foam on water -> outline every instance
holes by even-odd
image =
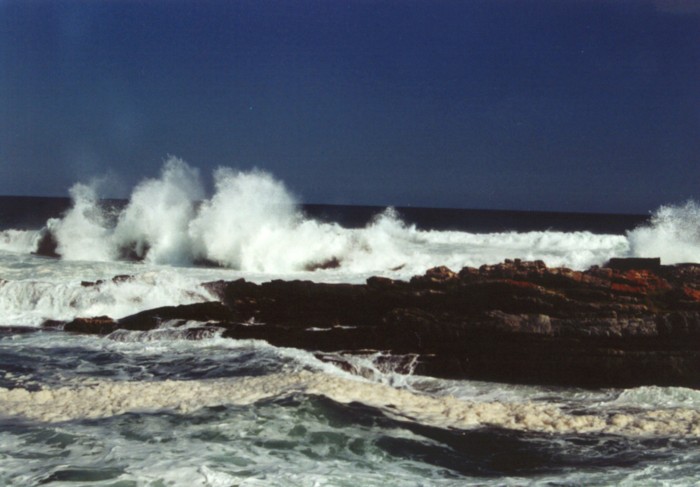
[[[0,482],[9,485],[31,485],[72,480],[80,485],[111,485],[117,481],[140,484],[159,481],[192,485],[308,485],[353,485],[348,479],[368,485],[529,485],[533,483],[607,484],[664,479],[692,479],[696,469],[700,399],[681,388],[647,388],[595,391],[434,379],[411,375],[410,357],[397,363],[380,353],[346,358],[353,371],[301,350],[277,348],[260,341],[211,338],[189,342],[168,327],[150,332],[131,332],[110,338],[41,332],[2,335],[0,342],[0,362],[14,364],[0,381],[0,455],[3,459]],[[479,475],[493,468],[502,473],[497,477]],[[524,457],[531,465],[522,470],[516,460]],[[676,402],[664,401],[670,394]]]
[[[644,407],[649,409],[656,408],[682,408],[692,407],[700,409],[700,391],[692,389],[680,387],[670,387],[646,386],[624,390],[615,401],[616,404],[624,406]]]
[[[119,318],[144,310],[162,306],[211,301],[216,299],[195,280],[172,269],[162,268],[121,277],[109,278],[93,282],[85,282],[77,278],[57,279],[53,277],[34,279],[0,280],[0,323],[7,325],[21,325],[36,326],[49,319],[56,320],[70,320],[78,316],[96,316],[107,315],[114,318]]]
[[[657,409],[626,413],[568,414],[556,406],[534,403],[471,402],[448,396],[442,397],[423,395],[377,383],[350,380],[322,373],[299,372],[233,379],[146,382],[140,381],[111,381],[93,380],[84,385],[69,385],[32,391],[21,388],[8,389],[0,388],[0,409],[6,415],[47,422],[106,417],[137,411],[173,410],[187,414],[203,407],[226,404],[247,405],[266,399],[284,397],[296,393],[319,395],[340,403],[357,402],[380,409],[391,417],[446,428],[466,429],[489,426],[525,431],[563,434],[600,433],[640,436],[654,435],[700,437],[700,411],[696,409]]]
[[[20,253],[28,253],[36,250],[38,240],[40,237],[40,232],[36,231],[28,230],[9,229],[0,232],[0,251]]]
[[[102,420],[72,423],[70,430],[63,425],[40,424],[21,430],[21,434],[12,435],[8,430],[0,431],[0,443],[7,445],[7,451],[19,451],[30,446],[35,450],[22,458],[10,456],[4,459],[0,480],[5,485],[34,485],[71,480],[79,485],[118,485],[257,486],[322,485],[347,486],[426,485],[458,486],[466,485],[439,467],[408,458],[392,457],[381,444],[389,438],[395,441],[427,443],[427,439],[399,427],[385,428],[349,421],[339,425],[338,415],[346,412],[338,407],[334,417],[324,418],[324,410],[329,406],[319,401],[300,399],[280,403],[268,402],[246,407],[217,408],[189,416],[173,414],[141,415],[124,415]]]

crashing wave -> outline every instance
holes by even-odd
[[[203,263],[249,272],[283,273],[333,269],[351,273],[384,272],[395,269],[418,273],[436,265],[446,265],[457,268],[499,262],[506,258],[541,259],[551,265],[562,265],[578,269],[602,263],[611,257],[629,253],[629,241],[622,235],[600,235],[587,232],[509,232],[478,234],[454,231],[424,231],[404,223],[391,207],[380,213],[364,228],[352,229],[306,217],[284,184],[262,171],[243,172],[221,167],[214,174],[215,192],[206,199],[198,171],[175,157],[165,163],[159,178],[146,180],[135,187],[127,205],[116,217],[105,213],[94,190],[79,183],[70,190],[74,205],[62,218],[49,220],[40,243],[33,249],[45,254],[55,254],[66,260],[110,261],[136,259],[155,264],[188,265]]]

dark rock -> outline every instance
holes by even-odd
[[[606,267],[616,270],[620,270],[624,271],[631,270],[647,270],[656,272],[660,270],[661,266],[661,262],[660,258],[611,258],[606,265]]]
[[[186,320],[206,322],[211,321],[228,321],[235,317],[229,307],[217,302],[207,302],[187,305],[161,307],[148,310],[120,319],[117,323],[119,328],[130,330],[148,330],[156,328],[167,321],[176,320]]]
[[[41,233],[37,244],[37,248],[34,254],[49,257],[56,258],[60,257],[57,251],[58,244],[55,237],[51,231],[45,228]]]
[[[330,258],[330,259],[323,261],[309,264],[305,266],[305,270],[310,271],[322,270],[335,269],[340,267],[341,261],[335,257]]]
[[[658,266],[647,259],[634,259],[582,271],[548,267],[541,262],[508,261],[496,265],[462,269],[458,274],[445,267],[434,268],[408,282],[373,276],[364,285],[320,284],[307,281],[273,281],[258,285],[241,279],[233,282],[217,281],[204,286],[221,301],[150,310],[119,320],[118,327],[139,330],[153,329],[168,320],[193,320],[224,328],[223,337],[263,339],[277,346],[304,348],[321,354],[348,353],[376,350],[398,355],[415,357],[415,372],[440,377],[599,387],[653,384],[700,387],[700,265]],[[118,326],[107,321],[102,324],[79,324],[87,333]]]
[[[396,281],[390,278],[375,276],[371,276],[373,277],[368,278],[366,282],[369,288],[386,289],[391,287],[395,285]]]
[[[100,317],[84,318],[77,318],[65,324],[64,331],[92,334],[106,335],[114,331],[118,326],[117,322],[108,316],[98,316]]]
[[[63,330],[65,325],[65,322],[57,320],[45,320],[41,325],[41,329],[46,330]]]
[[[129,244],[122,246],[118,249],[118,254],[120,259],[123,260],[138,262],[143,260],[150,249],[149,245],[143,242],[130,242]]]
[[[414,276],[411,280],[411,284],[416,285],[425,285],[429,286],[439,284],[459,282],[460,278],[459,275],[448,268],[444,266],[440,266],[428,270],[423,276]]]

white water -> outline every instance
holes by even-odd
[[[151,307],[196,302],[212,298],[198,284],[207,281],[242,277],[257,282],[274,278],[307,279],[324,282],[362,282],[372,274],[405,279],[441,264],[453,269],[502,262],[505,258],[540,259],[549,265],[581,269],[600,264],[615,256],[660,256],[665,264],[700,260],[700,207],[695,202],[659,208],[648,225],[621,235],[550,231],[532,232],[474,233],[455,231],[426,231],[404,224],[393,210],[388,208],[363,229],[351,229],[305,217],[284,184],[261,171],[241,172],[222,167],[214,173],[215,192],[207,198],[199,172],[175,157],[166,162],[159,177],[145,180],[134,188],[127,206],[117,215],[107,214],[98,204],[98,194],[87,185],[77,184],[70,190],[74,205],[63,217],[47,221],[47,228],[56,237],[60,261],[32,256],[42,232],[10,228],[0,232],[0,317],[0,324],[37,325],[47,319],[67,320],[77,316],[108,315],[117,318]],[[314,267],[335,260],[339,264],[336,268],[311,271]],[[115,282],[111,280],[115,274],[128,274],[134,278]],[[138,264],[121,259],[125,254],[143,259]],[[218,264],[220,268],[192,266],[201,261]],[[97,286],[82,286],[82,281],[106,281]]]
[[[700,436],[700,397],[696,391],[680,388],[645,387],[633,389],[592,391],[438,379],[411,375],[412,357],[393,362],[380,354],[340,357],[353,366],[356,376],[301,350],[277,348],[260,341],[223,339],[216,336],[193,342],[182,340],[176,329],[164,328],[147,332],[118,332],[106,338],[42,332],[1,337],[0,357],[9,371],[0,375],[0,459],[0,483],[7,485],[41,485],[54,476],[71,475],[81,480],[70,485],[113,485],[117,479],[132,485],[308,485],[353,485],[350,478],[365,485],[529,485],[533,483],[610,484],[645,482],[668,479],[676,485],[686,485],[697,476],[695,440]],[[438,456],[446,452],[440,442],[400,424],[435,427],[458,436],[493,427],[524,436],[533,449],[554,448],[558,453],[580,458],[581,468],[506,479],[464,475],[458,478],[433,459],[421,457],[423,449],[435,449]],[[386,426],[361,417],[367,412],[352,411],[352,421],[344,422],[304,404],[316,396],[350,407],[361,403],[399,422]],[[658,441],[657,460],[625,467],[588,468],[614,444],[623,466],[626,457],[643,455],[644,441]],[[162,273],[161,285],[146,284],[156,290],[175,277],[173,269],[155,266],[132,282],[104,283],[106,295],[124,292],[119,286],[140,286],[151,276]],[[104,265],[36,259],[77,274],[89,270],[90,275],[117,268],[117,262]],[[386,449],[387,440],[419,449],[417,457]],[[463,462],[475,461],[467,450]],[[144,266],[120,263],[118,268]],[[90,475],[107,476],[102,483]]]
[[[79,275],[59,277],[51,272],[45,277],[0,281],[0,322],[4,325],[15,325],[36,326],[47,320],[70,320],[78,316],[100,316],[105,315],[118,318],[144,310],[167,305],[187,304],[215,300],[201,285],[199,281],[173,269],[162,268],[153,270],[131,269],[136,273],[127,279],[112,279],[113,275],[100,277],[103,281],[93,285],[82,285],[84,277]],[[30,273],[32,268],[27,268],[23,274]]]
[[[643,257],[661,257],[663,263],[670,264],[688,262],[700,262],[700,205],[692,200],[683,205],[675,206],[671,205],[663,206],[653,213],[650,226],[641,227],[629,232],[628,237],[631,255]]]
[[[143,259],[146,263],[188,266],[199,261],[207,261],[246,273],[285,274],[300,272],[336,260],[340,266],[338,271],[352,279],[354,275],[394,273],[400,277],[418,274],[435,265],[446,265],[457,270],[462,267],[497,263],[506,258],[541,259],[549,265],[583,269],[617,256],[659,256],[665,264],[700,260],[700,208],[694,201],[681,206],[665,206],[656,211],[649,226],[638,228],[625,235],[601,235],[588,232],[511,232],[479,234],[453,231],[424,231],[403,223],[392,209],[388,209],[365,228],[349,229],[304,217],[294,198],[280,181],[261,171],[242,172],[220,167],[214,174],[214,194],[206,198],[198,171],[175,157],[165,163],[159,178],[145,180],[134,188],[127,207],[115,218],[104,213],[97,203],[99,195],[88,186],[77,184],[70,190],[74,205],[62,218],[49,220],[47,227],[57,240],[59,254],[67,261],[116,261],[126,254]],[[0,250],[28,253],[36,249],[40,234],[13,229],[0,232]]]
[[[533,482],[575,484],[636,484],[663,479],[686,485],[698,475],[696,450],[678,444],[658,447],[662,459],[627,467],[571,469],[521,478],[456,477],[437,463],[386,451],[381,445],[389,438],[442,452],[440,442],[404,428],[354,423],[342,425],[302,405],[279,405],[275,401],[319,396],[344,405],[363,404],[401,422],[465,433],[492,427],[527,435],[535,449],[549,443],[595,463],[613,437],[618,438],[624,455],[641,455],[645,448],[634,443],[655,438],[694,442],[700,434],[700,396],[693,389],[652,387],[590,391],[437,379],[411,375],[414,357],[392,358],[379,354],[337,357],[353,374],[302,350],[276,348],[263,342],[226,340],[214,336],[197,342],[183,340],[181,331],[165,328],[148,332],[117,332],[105,339],[46,332],[2,337],[0,355],[5,368],[0,389],[0,459],[0,484],[35,485],[82,468],[80,485],[113,485],[113,480],[89,481],[92,470],[138,485],[358,485],[528,485]],[[99,195],[87,185],[72,188],[73,209],[46,224],[57,240],[61,260],[33,256],[41,233],[15,229],[0,232],[0,325],[38,326],[47,319],[68,320],[77,316],[107,315],[117,318],[148,308],[212,300],[201,282],[242,277],[257,283],[275,278],[360,283],[373,274],[406,279],[438,264],[454,268],[497,263],[507,258],[542,259],[549,265],[581,269],[618,255],[661,256],[664,263],[700,260],[698,229],[700,211],[695,203],[659,209],[649,226],[622,235],[598,235],[587,232],[515,232],[484,234],[419,230],[402,222],[391,209],[384,212],[364,229],[349,229],[304,217],[284,185],[267,174],[219,169],[215,174],[215,192],[207,198],[198,172],[177,159],[169,160],[158,178],[146,180],[134,189],[127,207],[118,215],[105,214],[97,203]],[[307,269],[335,258],[341,266],[323,271]],[[590,448],[565,438],[582,434]],[[142,258],[142,263],[122,260],[125,253]],[[202,259],[223,267],[196,267]]]
[[[6,353],[29,348],[51,364],[51,371],[40,365],[35,366],[42,379],[30,373],[25,377],[6,372],[3,377],[15,384],[10,388],[0,388],[0,410],[2,414],[47,422],[106,417],[132,412],[176,411],[190,413],[204,407],[223,405],[244,405],[295,394],[321,395],[340,403],[358,402],[377,408],[390,417],[445,428],[469,429],[490,426],[523,431],[565,434],[600,433],[633,436],[700,437],[700,392],[687,388],[649,386],[623,390],[608,389],[598,391],[437,379],[412,375],[410,360],[376,354],[360,356],[347,355],[342,357],[356,366],[354,374],[343,370],[309,352],[272,346],[261,341],[223,339],[216,336],[192,342],[183,340],[165,329],[146,332],[129,332],[105,338],[83,336],[40,334],[17,337],[14,350],[9,342],[1,344]],[[82,350],[84,364],[79,371],[70,365],[75,358],[55,353],[64,346],[74,350]],[[213,379],[198,379],[197,367],[210,367],[209,361],[224,368]],[[230,377],[242,364],[267,370],[264,375]],[[148,367],[130,375],[112,374],[124,368],[133,368],[138,363]],[[92,358],[107,355],[122,356],[120,361],[92,363]],[[178,368],[173,361],[193,364],[187,368]],[[108,372],[115,378],[103,379],[100,373]],[[179,370],[174,379],[162,379],[173,375],[173,370]],[[271,363],[277,363],[277,369],[269,369]],[[362,368],[371,372],[358,374]]]
[[[696,474],[697,452],[692,443],[700,434],[700,398],[695,391],[681,388],[644,388],[594,391],[433,379],[402,374],[377,364],[379,356],[347,358],[374,371],[370,379],[351,375],[301,350],[275,348],[262,342],[211,338],[190,343],[161,332],[146,337],[135,332],[129,340],[37,333],[0,341],[1,352],[39,363],[3,377],[13,385],[0,389],[0,419],[7,426],[0,430],[0,454],[4,454],[0,479],[12,485],[41,485],[52,472],[79,471],[84,485],[113,485],[88,480],[94,470],[137,485],[160,481],[174,485],[353,485],[349,479],[368,485],[529,485],[533,483],[612,484],[669,480],[676,485],[688,485]],[[432,426],[460,436],[491,427],[529,436],[532,449],[554,448],[553,461],[560,455],[580,456],[580,468],[512,478],[468,476],[459,477],[418,457],[389,454],[383,445],[388,439],[445,454],[439,441],[400,425]],[[399,422],[388,425],[361,419],[365,412],[354,410],[351,422],[309,407],[306,402],[316,395],[347,406],[363,404]],[[655,437],[660,439],[655,461],[603,469],[594,466],[600,455],[613,454],[623,458],[639,455]],[[485,443],[484,461],[499,451],[497,445]],[[474,456],[466,451],[463,460],[467,466]],[[254,367],[255,373],[240,371],[239,367]],[[213,378],[200,378],[204,372],[213,373]],[[485,440],[498,443],[498,435]]]

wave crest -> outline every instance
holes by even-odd
[[[69,190],[73,203],[71,210],[62,218],[50,219],[47,223],[47,228],[55,241],[56,246],[55,252],[67,260],[78,260],[111,261],[117,257],[116,253],[109,243],[110,237],[105,214],[99,204],[97,195],[94,188],[78,182]]]
[[[631,254],[640,257],[661,257],[663,264],[673,264],[687,262],[700,262],[700,205],[693,201],[689,201],[682,205],[665,205],[656,210],[653,214],[649,225],[640,227],[628,233]]]
[[[43,242],[53,252],[68,260],[111,261],[123,259],[184,266],[196,264],[219,266],[243,271],[282,275],[313,270],[332,270],[345,274],[397,274],[410,276],[437,265],[459,268],[500,262],[507,258],[544,261],[549,265],[580,269],[603,264],[612,257],[661,257],[664,264],[700,260],[700,205],[691,201],[683,206],[663,206],[653,215],[650,224],[621,235],[603,235],[586,232],[535,231],[527,232],[474,233],[455,231],[425,231],[406,224],[391,207],[378,215],[364,228],[350,229],[306,217],[284,184],[263,171],[239,171],[223,167],[214,172],[214,193],[208,198],[198,171],[176,157],[165,162],[159,178],[148,179],[136,186],[125,208],[116,214],[111,214],[101,207],[95,189],[78,183],[71,190],[73,205],[63,218],[48,220]],[[42,240],[36,237],[3,232],[0,247],[15,250],[31,241],[32,250],[41,252]]]
[[[160,179],[148,179],[139,184],[134,190],[127,206],[121,213],[108,245],[121,256],[159,264],[164,263],[185,265],[190,263],[192,254],[191,242],[188,236],[188,226],[196,214],[195,203],[204,197],[204,190],[197,170],[189,166],[179,159],[173,157],[164,164]]]

